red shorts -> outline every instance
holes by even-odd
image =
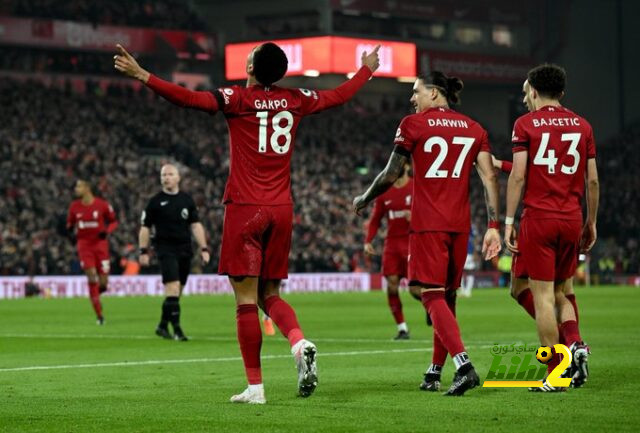
[[[410,284],[425,285],[433,287],[443,287],[447,289],[459,289],[467,254],[469,233],[439,232],[420,232],[410,234],[409,241],[409,254],[408,269]]]
[[[293,210],[292,205],[281,205],[277,206],[226,204],[225,210],[221,251],[218,272],[225,275],[238,276],[251,276],[266,279],[286,279],[288,275],[288,258],[291,245]]]
[[[108,275],[110,270],[110,261],[108,244],[104,245],[97,244],[89,245],[78,244],[77,249],[81,267],[84,270],[95,268],[99,274]]]
[[[521,222],[519,244],[520,255],[525,263],[526,273],[530,279],[542,281],[551,281],[564,280],[573,276],[576,269],[579,246],[582,230],[582,221],[577,219],[573,220],[555,219],[533,219],[524,217]]]
[[[401,237],[386,238],[383,250],[382,265],[382,272],[384,276],[397,275],[401,277],[407,277],[408,262],[409,240],[409,236],[405,236]]]

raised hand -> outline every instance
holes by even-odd
[[[380,45],[377,45],[371,53],[369,54],[365,51],[362,52],[361,61],[362,65],[366,65],[373,73],[378,69],[379,65],[379,61],[378,50],[380,49]]]
[[[114,68],[130,77],[137,79],[145,83],[148,81],[150,75],[149,72],[140,67],[138,63],[132,55],[128,53],[122,45],[118,44],[116,46],[118,54],[114,55]]]

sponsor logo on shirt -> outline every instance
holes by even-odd
[[[96,221],[79,221],[78,224],[78,229],[84,229],[95,228],[99,227],[99,223]]]
[[[403,210],[397,211],[390,210],[389,213],[389,219],[395,219],[402,218],[406,218],[407,211]]]
[[[384,203],[384,205],[388,205],[392,203],[392,200],[385,200]]]
[[[168,201],[164,201],[159,203],[161,204],[159,205],[163,206],[167,205],[169,203]]]
[[[302,88],[299,89],[302,94],[307,97],[312,97],[317,100],[318,98],[317,92],[315,91],[310,90]]]

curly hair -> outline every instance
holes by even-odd
[[[554,99],[560,99],[563,95],[566,84],[566,71],[560,66],[553,64],[543,64],[529,70],[527,79],[530,85],[542,96]]]

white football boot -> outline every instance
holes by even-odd
[[[266,400],[263,385],[250,385],[240,394],[234,395],[230,398],[230,402],[235,403],[260,404],[265,404]]]
[[[298,385],[299,395],[302,397],[309,397],[314,391],[317,386],[318,380],[316,360],[317,352],[316,346],[308,340],[302,339],[292,347],[292,353],[294,356],[298,373]]]

